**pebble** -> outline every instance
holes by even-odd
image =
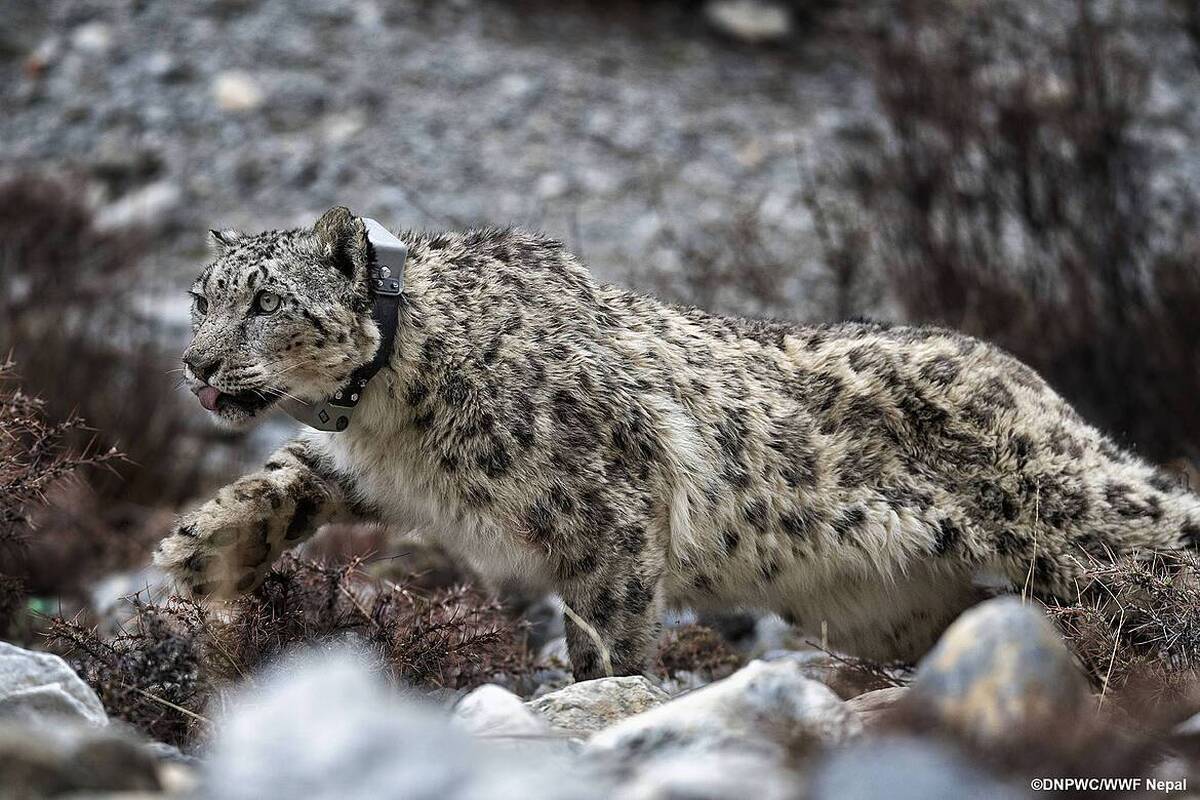
[[[246,112],[255,110],[262,106],[265,99],[265,94],[257,81],[246,72],[234,70],[220,72],[212,82],[212,95],[217,105],[222,111],[233,112]]]

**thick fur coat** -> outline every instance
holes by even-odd
[[[196,594],[225,596],[257,587],[276,557],[330,519],[361,518],[420,526],[486,577],[556,591],[597,636],[568,623],[568,643],[576,678],[640,672],[654,652],[662,606],[770,608],[843,651],[880,659],[912,659],[923,653],[954,616],[980,597],[980,576],[1073,598],[1093,558],[1200,545],[1200,500],[1084,422],[1034,371],[995,347],[946,330],[853,323],[815,327],[725,318],[598,283],[558,242],[521,232],[489,229],[457,234],[400,234],[410,250],[392,363],[371,381],[348,432],[301,434],[258,471],[235,482],[181,522],[159,548],[156,561]],[[245,425],[285,395],[312,402],[330,395],[378,346],[365,270],[373,257],[361,220],[337,207],[309,230],[214,234],[218,256],[196,283],[195,338],[184,359],[193,388],[229,424]]]

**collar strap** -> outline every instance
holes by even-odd
[[[403,283],[407,246],[377,221],[367,218],[363,219],[374,254],[374,263],[370,266],[368,279],[373,300],[373,318],[380,330],[380,343],[371,361],[357,368],[346,383],[333,396],[315,404],[289,403],[281,406],[295,419],[320,431],[337,432],[346,430],[369,382],[390,360],[394,347]]]

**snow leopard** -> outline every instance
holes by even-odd
[[[390,360],[366,387],[350,429],[334,433],[306,429],[268,458],[262,469],[240,478],[179,519],[154,558],[184,592],[218,601],[257,589],[278,557],[330,521],[362,520],[419,529],[490,583],[515,583],[562,598],[569,656],[576,679],[641,673],[654,654],[667,608],[768,610],[841,652],[884,661],[918,659],[957,615],[999,582],[1020,589],[1073,598],[1097,561],[1128,554],[1195,549],[1200,542],[1200,498],[1084,421],[1035,371],[999,348],[947,329],[861,322],[809,325],[723,316],[599,282],[558,241],[516,229],[481,228],[459,232],[402,232],[408,260]],[[191,288],[194,336],[182,359],[188,382],[205,409],[225,426],[246,427],[264,418],[283,397],[320,403],[374,356],[382,337],[371,313],[373,248],[361,218],[338,206],[307,228],[256,233],[212,232],[213,258]]]

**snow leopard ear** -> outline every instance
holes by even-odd
[[[360,218],[356,217],[345,207],[339,206],[329,209],[315,224],[313,230],[323,249],[323,254],[334,268],[346,278],[354,283],[365,282],[370,259],[370,247],[365,225]]]
[[[209,231],[209,247],[212,254],[215,258],[219,258],[225,254],[237,241],[243,237],[242,233],[231,229],[221,230],[213,229]]]

